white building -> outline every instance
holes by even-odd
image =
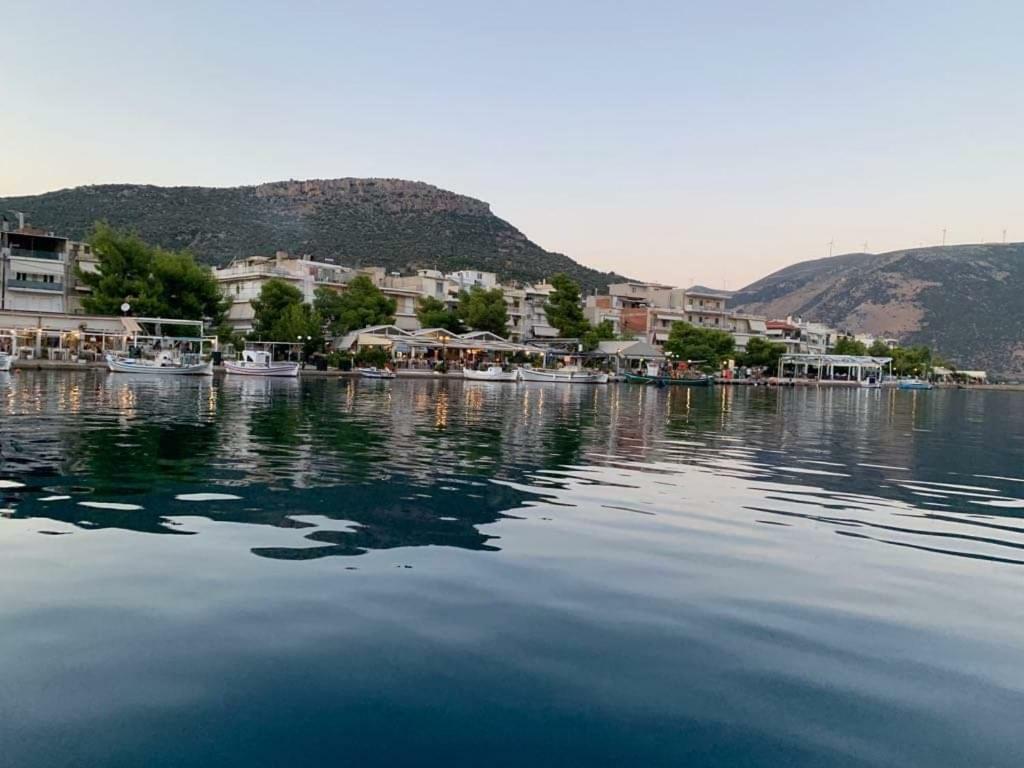
[[[35,228],[20,226],[15,230],[9,229],[5,218],[3,227],[0,231],[0,309],[35,312],[64,313],[66,309],[66,291],[68,271],[68,248],[69,240]]]

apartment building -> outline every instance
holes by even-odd
[[[55,313],[65,313],[67,305],[66,298],[68,270],[69,239],[32,227],[25,227],[23,220],[20,216],[18,229],[12,229],[5,218],[0,229],[0,308],[7,310]]]

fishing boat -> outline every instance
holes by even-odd
[[[906,378],[904,379],[900,379],[897,386],[902,390],[929,390],[933,389],[933,384],[927,381],[916,378]]]
[[[706,375],[694,376],[681,376],[675,377],[660,375],[653,376],[649,375],[626,372],[625,377],[627,382],[658,386],[678,386],[707,387],[712,385],[714,381],[712,377]]]
[[[609,374],[589,371],[573,366],[567,366],[559,369],[529,368],[525,367],[518,369],[519,376],[522,381],[533,382],[547,382],[567,384],[607,384]]]
[[[373,379],[393,379],[397,376],[393,371],[386,369],[381,369],[374,367],[369,367],[367,368],[358,368],[357,370],[362,378]]]
[[[242,360],[234,361],[225,360],[223,364],[226,372],[233,375],[239,375],[273,377],[297,377],[300,364],[293,362],[273,362],[270,352],[261,350],[247,349],[242,352]]]
[[[481,370],[463,369],[463,377],[468,380],[480,381],[503,382],[516,382],[518,379],[518,370],[512,370],[506,371],[500,365],[490,365]]]
[[[687,372],[674,376],[665,374],[660,365],[648,363],[644,373],[625,372],[625,377],[628,382],[662,387],[671,385],[704,387],[709,386],[713,383],[713,378],[704,374]]]
[[[860,381],[859,385],[861,388],[874,389],[881,389],[881,379],[877,376],[870,375]]]
[[[0,352],[0,372],[7,372],[11,370],[11,362],[12,364],[11,356],[6,353]]]
[[[112,355],[108,355],[106,359],[110,372],[138,374],[161,375],[192,375],[213,376],[212,362],[186,363],[173,357],[169,352],[162,352],[153,360],[128,358]]]

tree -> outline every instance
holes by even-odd
[[[863,356],[869,354],[866,345],[862,342],[850,337],[843,337],[838,339],[832,351],[835,355],[846,355]]]
[[[732,336],[725,331],[702,328],[680,321],[672,324],[669,337],[664,346],[666,352],[670,352],[674,358],[680,361],[689,361],[706,371],[718,370],[721,366],[733,353],[735,344]]]
[[[302,304],[302,293],[298,288],[279,278],[270,278],[262,287],[259,296],[250,302],[254,311],[253,326],[253,335],[263,340],[280,340],[274,338],[276,328],[280,320],[291,306]]]
[[[559,330],[560,335],[564,338],[581,338],[589,329],[589,324],[584,317],[581,301],[581,297],[579,285],[566,275],[560,273],[552,277],[550,282],[554,289],[544,307],[548,323]]]
[[[333,309],[337,313],[327,319],[332,334],[340,334],[370,326],[394,324],[397,305],[395,299],[385,296],[367,275],[358,275],[350,282]]]
[[[898,347],[891,350],[890,354],[893,359],[892,370],[894,374],[902,376],[913,376],[926,375],[932,365],[932,352],[927,346],[914,346],[912,347]]]
[[[333,325],[338,321],[344,308],[341,295],[338,291],[326,286],[317,286],[314,291],[313,308],[327,325],[333,329]]]
[[[120,314],[122,303],[130,303],[133,314],[154,317],[209,320],[213,326],[219,324],[226,310],[227,303],[211,272],[197,263],[190,253],[169,251],[149,245],[133,233],[116,230],[105,222],[95,224],[89,239],[98,260],[96,272],[78,269],[77,276],[91,291],[81,300],[86,311],[97,314]]]
[[[272,329],[271,336],[274,341],[302,343],[304,355],[307,357],[320,347],[323,341],[323,323],[321,318],[311,305],[304,303],[293,303],[288,305],[277,319]]]
[[[468,292],[464,291],[459,295],[458,314],[471,329],[490,332],[502,337],[507,336],[508,313],[504,295],[501,288],[486,290],[479,286],[473,286]]]
[[[745,352],[738,355],[737,364],[752,368],[765,368],[770,375],[777,372],[780,357],[785,353],[786,348],[784,344],[771,342],[761,337],[752,337],[747,342]]]
[[[416,314],[422,328],[443,328],[454,334],[464,333],[465,329],[456,312],[452,311],[443,301],[429,296],[423,296],[417,302]]]
[[[891,357],[891,349],[883,340],[875,340],[868,349],[868,354],[874,357]]]
[[[614,325],[611,320],[607,319],[601,321],[598,325],[590,328],[583,334],[582,338],[583,346],[586,351],[590,351],[596,349],[601,341],[607,341],[616,339]]]

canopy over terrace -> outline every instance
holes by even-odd
[[[815,378],[823,380],[860,381],[870,377],[881,377],[883,369],[892,363],[892,358],[868,356],[800,354],[781,355],[779,365],[780,375],[798,378]]]
[[[333,342],[334,349],[345,351],[370,347],[381,347],[389,349],[393,355],[421,353],[430,350],[456,350],[467,352],[542,354],[543,350],[529,345],[516,343],[486,331],[476,331],[463,334],[454,334],[442,328],[425,329],[414,332],[406,331],[393,325],[369,327],[351,332]]]

